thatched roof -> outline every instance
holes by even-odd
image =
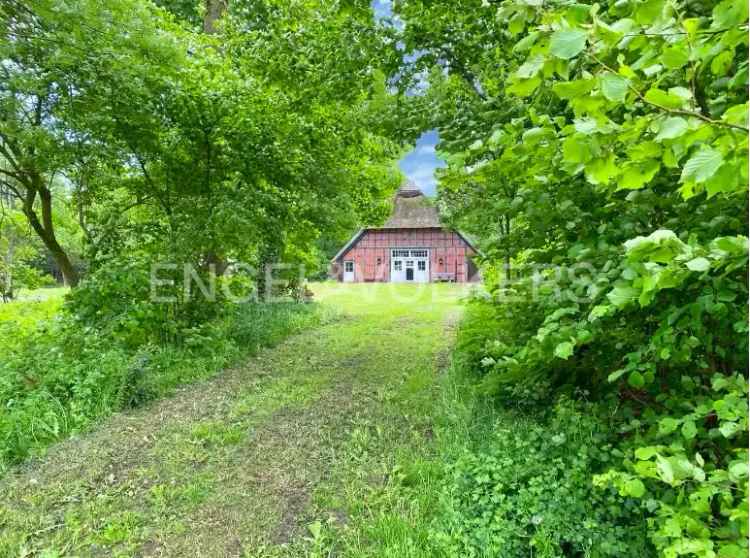
[[[430,202],[413,182],[408,181],[399,188],[394,198],[394,208],[391,216],[382,228],[441,228],[441,224],[437,208]]]
[[[420,229],[425,228],[443,228],[439,217],[438,210],[413,182],[407,181],[396,193],[394,200],[394,208],[390,219],[381,227],[373,227],[360,229],[341,249],[330,261],[335,262],[349,251],[367,230],[414,228]],[[459,231],[455,231],[475,252],[480,253],[470,239]]]

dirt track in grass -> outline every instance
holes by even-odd
[[[343,311],[342,319],[295,336],[211,380],[185,387],[173,396],[131,413],[115,415],[90,433],[56,445],[41,459],[33,460],[8,474],[0,483],[0,554],[58,556],[273,556],[360,555],[363,548],[379,546],[378,535],[362,531],[393,479],[399,456],[429,454],[433,430],[431,410],[440,371],[448,365],[453,325],[460,312],[460,290],[448,285],[418,292],[411,286],[317,286],[320,300]]]

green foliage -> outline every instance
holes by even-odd
[[[39,255],[39,247],[24,226],[24,219],[22,214],[11,207],[0,207],[0,294],[3,303],[13,299],[19,289],[33,289],[51,282],[51,277],[47,276],[33,264]]]
[[[324,240],[343,237],[361,223],[381,220],[400,177],[392,162],[402,148],[386,136],[394,120],[382,116],[396,104],[383,69],[393,56],[388,30],[375,24],[369,5],[310,2],[220,2],[213,34],[200,29],[200,2],[125,0],[33,0],[0,4],[0,58],[4,61],[0,86],[0,201],[13,209],[12,236],[7,221],[0,222],[0,280],[31,283],[29,259],[49,255],[72,289],[63,316],[31,332],[12,331],[0,369],[0,451],[4,460],[15,460],[111,411],[155,397],[182,381],[215,371],[233,357],[278,340],[294,329],[315,321],[318,312],[304,306],[226,305],[225,286],[235,295],[252,293],[252,280],[264,291],[264,265],[274,263],[305,265],[309,273],[318,272]],[[191,295],[183,295],[184,265],[195,271],[196,281],[216,285],[216,298],[204,298],[195,286]],[[154,303],[153,264],[172,266],[164,275],[175,284],[162,290],[170,302]],[[282,271],[284,293],[300,298],[299,270]],[[33,231],[36,238],[25,254],[14,238]],[[15,260],[7,264],[12,242]]]
[[[214,263],[221,273],[231,260],[259,267],[269,262],[304,264],[316,272],[320,260],[316,242],[324,236],[340,238],[362,223],[381,219],[400,175],[392,163],[401,148],[386,136],[393,120],[381,116],[396,104],[380,68],[387,64],[392,51],[385,28],[376,27],[369,10],[315,1],[288,5],[276,2],[233,3],[212,35],[175,21],[168,12],[140,0],[77,0],[60,6],[48,0],[3,5],[1,59],[13,59],[0,86],[0,192],[13,198],[71,285],[79,281],[71,260],[71,240],[60,234],[57,198],[68,196],[49,187],[55,177],[63,177],[83,235],[88,270],[122,265],[123,260],[187,263],[203,269]],[[195,25],[197,3],[162,2],[166,9]]]
[[[607,425],[592,416],[590,406],[579,408],[564,400],[558,404],[547,419],[518,415],[503,416],[496,424],[490,438],[479,443],[479,447],[459,458],[452,466],[445,492],[443,521],[436,535],[446,556],[528,556],[530,552],[539,557],[582,556],[601,557],[631,555],[651,556],[655,553],[648,543],[638,503],[631,495],[620,495],[614,490],[598,490],[593,487],[591,474],[617,463],[620,453],[611,446],[613,437]]]
[[[747,490],[748,463],[747,430],[748,385],[744,377],[715,374],[710,382],[699,383],[689,376],[683,376],[680,387],[670,391],[659,398],[659,406],[621,426],[621,432],[634,434],[634,438],[621,446],[625,452],[624,471],[611,470],[595,477],[594,482],[600,486],[615,485],[621,494],[641,499],[645,508],[655,515],[650,521],[653,542],[665,556],[693,555],[698,556],[744,556],[747,552],[748,525]]]
[[[180,330],[180,343],[159,343],[134,340],[135,330],[123,329],[128,324],[119,322],[111,327],[83,326],[79,315],[64,311],[53,318],[58,301],[41,303],[13,303],[18,312],[2,325],[3,358],[0,362],[0,401],[4,410],[0,420],[0,464],[4,467],[44,448],[51,443],[69,434],[86,428],[94,421],[117,410],[138,405],[169,393],[178,385],[210,376],[238,358],[257,352],[260,348],[273,345],[292,333],[321,322],[325,316],[316,305],[290,302],[245,304],[227,307],[221,316],[198,327]],[[149,319],[133,311],[132,320]]]
[[[593,4],[518,1],[453,3],[412,1],[399,2],[398,12],[404,21],[404,49],[415,57],[410,70],[428,76],[428,97],[448,167],[440,176],[439,201],[457,226],[477,236],[484,253],[484,275],[491,299],[478,301],[468,346],[475,353],[465,358],[481,376],[482,385],[506,404],[526,406],[566,394],[575,398],[586,392],[618,437],[612,440],[622,459],[609,462],[596,483],[604,488],[614,483],[623,495],[641,503],[651,542],[661,556],[733,556],[748,553],[745,514],[747,506],[747,425],[735,410],[746,405],[748,297],[747,194],[748,10],[745,2],[622,1]]]

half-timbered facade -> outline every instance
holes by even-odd
[[[341,282],[404,282],[423,283],[441,281],[466,282],[478,279],[477,269],[471,258],[476,254],[476,250],[465,236],[457,231],[445,228],[441,225],[437,210],[415,185],[408,183],[399,189],[394,200],[394,209],[391,218],[381,227],[360,229],[332,260],[333,275]]]

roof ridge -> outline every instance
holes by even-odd
[[[396,193],[396,197],[411,197],[424,196],[424,194],[418,186],[418,185],[411,180],[406,180],[399,188]]]

